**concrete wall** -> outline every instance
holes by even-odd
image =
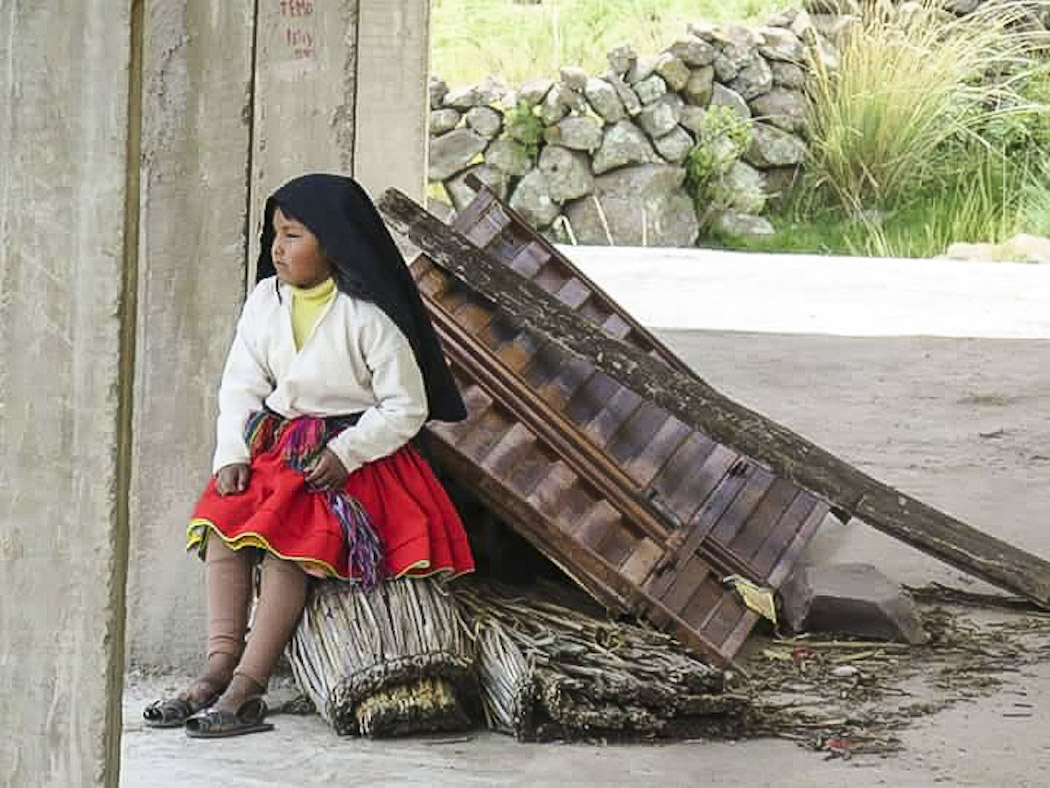
[[[132,49],[131,3],[117,4],[100,0],[56,0],[46,3],[3,3],[0,19],[0,301],[0,707],[0,784],[21,788],[117,785],[123,656],[124,587],[127,543],[127,390],[120,382],[133,359],[120,331],[134,316],[134,303],[124,298],[124,271],[133,272],[133,254],[125,261],[126,229],[134,237],[134,205],[126,206],[127,182],[129,66]]]
[[[429,3],[421,0],[360,0],[360,21],[358,41],[358,82],[356,106],[354,176],[375,199],[386,188],[394,186],[421,203],[425,192],[427,125],[429,100],[427,87],[429,42]]]
[[[251,172],[251,205],[249,270],[253,279],[258,249],[258,236],[266,197],[291,177],[317,171],[352,173],[354,164],[355,95],[358,82],[357,73],[358,0],[336,0],[297,2],[258,0],[257,57]]]
[[[204,621],[201,563],[185,554],[185,530],[192,505],[208,479],[214,442],[217,385],[244,292],[245,231],[248,201],[246,176],[250,137],[254,0],[168,0],[146,4],[143,64],[143,103],[138,351],[135,378],[134,460],[131,492],[132,552],[128,591],[130,660],[153,667],[195,666],[203,659]]]

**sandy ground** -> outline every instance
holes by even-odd
[[[855,298],[848,280],[829,267],[818,278],[822,295],[807,304],[805,287],[786,293],[780,273],[756,274],[757,260],[734,256],[707,262],[705,277],[721,283],[714,316],[735,314],[727,299],[737,292],[737,323],[712,316],[713,331],[701,328],[703,309],[686,310],[683,299],[706,305],[707,290],[683,287],[697,273],[670,266],[659,289],[646,277],[652,301],[634,303],[635,314],[679,310],[688,330],[660,330],[665,340],[717,389],[792,428],[868,472],[980,528],[1041,555],[1050,556],[1050,363],[1050,311],[1037,308],[1050,302],[1050,267],[1003,267],[1010,287],[990,287],[986,268],[977,264],[952,263],[954,300],[935,293],[927,299],[934,314],[922,315],[922,298],[893,312],[918,285],[906,279],[886,279],[850,312],[824,308],[835,299],[827,279],[838,281],[842,300]],[[1004,683],[986,694],[918,719],[899,734],[905,749],[893,755],[834,760],[785,741],[696,742],[649,746],[529,745],[479,731],[464,736],[372,742],[337,738],[317,717],[275,716],[275,733],[227,741],[192,742],[179,731],[145,730],[138,719],[143,704],[183,679],[133,676],[126,691],[123,785],[136,787],[332,785],[616,785],[883,786],[1050,786],[1050,665],[1038,661],[997,677]],[[805,558],[813,562],[867,560],[901,583],[916,585],[937,581],[980,592],[991,589],[857,522],[845,527],[828,520]],[[798,321],[743,330],[763,313],[756,299],[778,304],[786,297],[799,299]],[[901,685],[913,700],[938,700],[939,690],[922,676]],[[941,273],[924,267],[914,277],[933,289]],[[748,285],[744,294],[724,284],[735,275]],[[626,285],[611,273],[603,284],[611,292]],[[981,627],[992,626],[1007,614],[981,615]],[[875,328],[863,328],[871,313],[882,315]]]

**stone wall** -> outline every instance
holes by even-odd
[[[576,67],[563,68],[558,80],[536,80],[509,91],[492,82],[450,90],[439,78],[431,81],[429,176],[432,184],[441,184],[453,210],[460,210],[473,196],[464,179],[472,173],[493,188],[529,221],[559,240],[590,244],[688,246],[696,241],[703,221],[735,231],[771,233],[768,222],[758,217],[770,196],[784,191],[793,181],[805,156],[803,82],[813,57],[834,63],[836,52],[805,11],[780,14],[763,27],[696,23],[661,53],[642,57],[627,45],[608,52],[608,70],[593,76]],[[686,187],[687,159],[698,144],[709,154],[706,166],[713,182],[699,214]],[[733,139],[733,117],[747,137]]]
[[[690,246],[696,242],[703,224],[739,236],[771,234],[773,229],[761,215],[770,201],[788,195],[807,156],[803,86],[814,66],[837,67],[837,45],[873,0],[807,0],[804,10],[780,12],[761,27],[697,23],[662,52],[642,57],[627,45],[607,52],[608,69],[595,76],[575,67],[562,68],[559,80],[538,79],[511,90],[495,81],[451,89],[438,77],[430,83],[430,209],[447,219],[473,198],[465,179],[472,174],[486,183],[529,221],[556,241],[586,244]],[[983,5],[982,0],[945,0],[948,13],[967,15]],[[1035,5],[1024,24],[1045,27],[1050,21],[1048,8]],[[919,3],[881,0],[905,15],[922,9]],[[699,187],[685,178],[690,165],[709,179]],[[726,116],[739,118],[747,138],[735,138]]]

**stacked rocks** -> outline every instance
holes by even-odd
[[[608,69],[597,77],[575,67],[563,68],[558,80],[536,80],[511,91],[492,83],[451,90],[440,80],[431,80],[430,181],[442,184],[454,210],[459,210],[474,197],[463,179],[474,173],[535,226],[562,240],[593,244],[688,246],[696,243],[702,219],[735,234],[770,233],[773,229],[759,216],[768,198],[791,185],[806,155],[804,102],[801,89],[814,58],[833,68],[837,61],[836,51],[803,10],[779,15],[763,28],[697,23],[658,55],[642,56],[626,45],[607,52]],[[727,108],[750,125],[750,143],[721,179],[718,199],[709,205],[696,205],[685,189],[686,163],[695,146],[719,143],[700,136],[711,108]]]

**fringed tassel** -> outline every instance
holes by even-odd
[[[304,470],[323,449],[327,444],[327,430],[324,420],[312,418],[301,418],[290,421],[288,426],[289,434],[282,453],[285,460],[289,466],[298,470]]]
[[[360,581],[364,590],[370,591],[378,585],[381,579],[381,564],[383,553],[381,542],[368,513],[355,498],[333,491],[328,491],[325,496],[329,509],[336,517],[343,529],[346,541],[350,567],[356,568],[360,575]]]
[[[290,468],[303,472],[324,449],[329,439],[357,421],[358,415],[325,420],[309,417],[287,420],[269,411],[263,410],[251,415],[245,429],[245,436],[253,457],[284,439],[282,457]],[[349,566],[359,573],[362,587],[368,591],[374,589],[382,579],[382,544],[368,513],[355,498],[335,491],[325,491],[325,500],[329,510],[340,523],[346,540]]]

